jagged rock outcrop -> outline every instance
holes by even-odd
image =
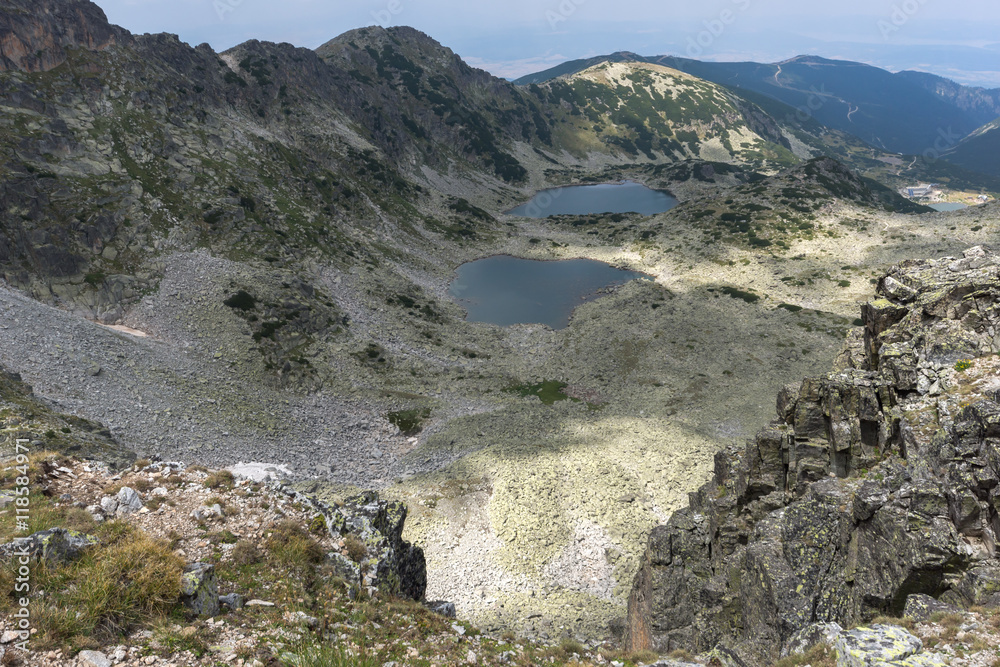
[[[402,533],[407,513],[405,503],[381,501],[375,491],[369,491],[361,495],[347,499],[343,505],[335,508],[320,504],[329,532],[336,538],[352,536],[359,542],[356,564],[345,563],[346,568],[357,572],[355,580],[365,587],[382,590],[386,594],[420,600],[424,598],[427,583],[425,558],[422,549],[403,540]]]
[[[1000,399],[994,354],[1000,351],[1000,257],[976,247],[957,259],[902,262],[878,283],[878,298],[863,306],[864,336],[852,336],[835,372],[785,389],[777,398],[778,417],[743,448],[734,446],[716,454],[714,478],[690,497],[690,504],[653,531],[630,597],[626,635],[629,648],[706,650],[721,644],[752,665],[772,661],[795,633],[813,623],[838,623],[846,627],[882,614],[901,615],[909,595],[921,593],[959,606],[1000,603],[1000,563],[995,554],[1000,525]]]
[[[32,72],[51,70],[66,61],[66,48],[81,48],[91,50],[102,50],[112,45],[131,42],[131,36],[121,28],[109,24],[106,15],[97,5],[86,0],[5,0],[0,5],[0,71],[17,70]]]

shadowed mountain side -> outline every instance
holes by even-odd
[[[1000,119],[996,119],[977,130],[963,141],[945,156],[947,160],[965,168],[994,176],[1000,178],[1000,123]]]

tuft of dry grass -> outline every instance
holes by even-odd
[[[559,648],[564,657],[568,658],[574,654],[579,655],[584,655],[586,652],[586,648],[579,642],[565,637],[560,643]]]
[[[226,489],[232,489],[235,484],[235,479],[233,474],[227,470],[221,470],[211,474],[205,479],[203,483],[206,488],[215,489],[223,488]]]
[[[3,469],[0,469],[0,489],[10,490],[14,488],[18,477],[24,477],[24,465],[27,465],[27,476],[30,482],[29,486],[34,486],[42,482],[46,473],[51,470],[72,463],[69,459],[63,455],[53,451],[40,451],[27,455],[27,462],[14,456],[5,462]]]
[[[244,539],[236,543],[231,553],[231,557],[234,565],[241,567],[258,563],[263,560],[263,555],[257,545]]]
[[[837,667],[837,656],[833,648],[824,642],[822,642],[813,646],[804,653],[788,656],[774,663],[773,667],[802,667],[809,664],[813,667]]]
[[[876,624],[889,625],[901,627],[911,631],[916,627],[916,621],[911,618],[904,618],[885,616],[878,616],[866,625],[874,625]]]
[[[35,572],[39,587],[49,592],[49,596],[32,601],[32,615],[41,631],[36,640],[41,647],[81,647],[89,642],[89,638],[102,642],[112,642],[136,626],[164,616],[177,604],[184,561],[171,551],[169,543],[152,538],[126,523],[115,521],[101,526],[97,533],[101,543],[85,553],[79,560],[64,566],[39,564]]]
[[[638,664],[656,662],[660,657],[656,652],[645,650],[628,654],[626,660],[633,663]]]
[[[362,540],[353,534],[348,534],[344,539],[344,547],[349,558],[356,563],[360,563],[368,554],[367,547]]]
[[[948,612],[935,612],[928,618],[932,623],[936,623],[948,628],[956,628],[963,623],[964,619],[963,614]]]
[[[318,563],[323,560],[325,555],[321,546],[298,522],[291,520],[284,520],[271,527],[271,535],[265,542],[265,548],[275,560],[286,566],[296,566],[303,567]]]

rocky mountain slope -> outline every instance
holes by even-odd
[[[51,70],[66,61],[69,49],[83,48],[93,50],[102,50],[114,45],[129,45],[133,43],[132,36],[125,30],[109,24],[103,11],[96,5],[85,0],[72,0],[44,5],[41,12],[39,5],[29,0],[5,0],[0,18],[0,40],[3,44],[0,50],[0,71],[14,70],[35,72]]]
[[[628,656],[608,646],[584,646],[575,642],[544,645],[511,635],[488,637],[466,622],[455,620],[453,604],[423,600],[423,558],[399,537],[407,513],[400,505],[382,502],[372,493],[329,508],[286,487],[176,463],[144,460],[116,472],[93,460],[83,461],[45,452],[40,422],[19,411],[24,420],[14,425],[8,415],[3,435],[24,438],[32,513],[28,530],[16,530],[11,508],[19,473],[14,465],[4,468],[0,488],[0,540],[6,553],[28,549],[32,586],[26,595],[34,631],[26,639],[13,616],[19,602],[6,594],[0,601],[0,656],[6,664],[39,667],[161,666],[234,664],[238,666],[325,664],[379,665],[392,661],[410,665],[429,658],[443,665],[475,664],[604,664],[611,658],[623,665]],[[112,579],[115,592],[101,594],[94,584]],[[5,565],[0,574],[4,587],[13,586],[13,574]]]
[[[924,72],[912,71],[900,71],[896,76],[916,83],[943,99],[966,111],[974,113],[976,118],[985,123],[1000,113],[1000,89],[987,89],[979,87],[964,86],[946,78]]]
[[[910,596],[923,594],[960,606],[993,605],[1000,565],[995,558],[996,496],[995,437],[999,258],[976,246],[957,258],[903,262],[878,281],[878,298],[863,306],[864,331],[851,337],[833,372],[789,386],[777,396],[778,417],[744,447],[733,446],[716,455],[713,479],[691,496],[690,504],[653,532],[630,598],[628,636],[632,647],[703,650],[722,644],[750,665],[775,660],[794,634],[815,623],[855,624],[881,615],[901,616]]]

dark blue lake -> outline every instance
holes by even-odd
[[[573,186],[544,190],[535,195],[530,201],[509,211],[510,215],[533,218],[543,218],[553,215],[583,215],[605,213],[626,213],[633,212],[645,215],[652,215],[670,210],[678,204],[678,200],[664,192],[651,189],[637,182],[626,181],[618,184],[608,184]]]
[[[467,321],[490,323],[505,326],[522,323],[543,323],[554,329],[565,328],[576,307],[597,297],[598,290],[641,278],[650,279],[645,274],[619,269],[600,261],[585,259],[550,261],[527,260],[508,256],[494,256],[467,263],[459,267],[450,287],[450,293],[467,312]]]

